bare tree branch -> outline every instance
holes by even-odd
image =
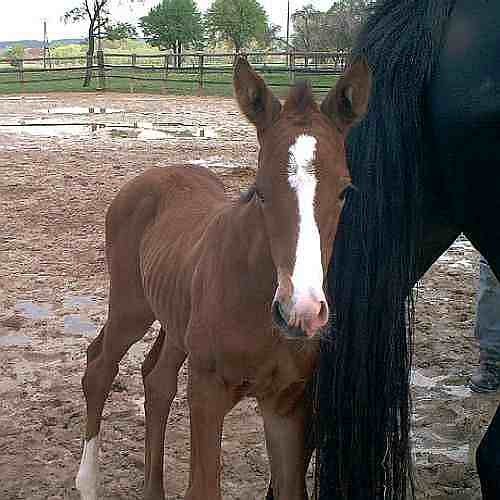
[[[88,2],[88,0],[85,0],[85,6],[87,13],[90,19],[92,17],[90,9]]]

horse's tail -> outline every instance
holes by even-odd
[[[412,470],[409,444],[410,414],[409,382],[411,361],[413,304],[411,290],[416,278],[417,251],[420,234],[420,172],[428,154],[425,137],[425,90],[440,52],[442,37],[455,0],[385,0],[377,3],[359,38],[354,55],[365,55],[373,71],[373,90],[367,117],[350,134],[348,148],[349,162],[354,183],[360,191],[351,193],[343,213],[328,278],[335,314],[335,326],[323,344],[319,372],[318,404],[319,412],[319,499],[384,500],[404,499],[413,494]]]

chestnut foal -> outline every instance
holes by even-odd
[[[144,499],[164,500],[163,471],[164,436],[171,403],[176,393],[178,372],[186,358],[190,359],[188,391],[191,426],[191,475],[186,500],[220,500],[220,449],[224,417],[244,396],[256,397],[263,416],[275,500],[303,500],[307,498],[305,476],[307,461],[304,439],[304,387],[313,370],[318,350],[318,330],[327,323],[329,312],[323,289],[324,271],[328,265],[344,196],[351,183],[346,163],[344,143],[349,127],[366,112],[371,77],[365,61],[355,63],[318,107],[309,86],[303,83],[292,88],[283,107],[243,57],[237,58],[234,73],[234,91],[241,111],[256,127],[260,147],[258,168],[254,186],[239,202],[227,201],[221,182],[205,168],[182,166],[149,170],[124,186],[111,204],[106,217],[106,256],[111,274],[108,321],[87,350],[87,368],[82,383],[87,405],[87,420],[83,453],[76,483],[83,500],[96,500],[98,484],[98,437],[103,408],[120,361],[131,345],[141,339],[155,318],[162,324],[161,332],[143,364],[146,424]]]

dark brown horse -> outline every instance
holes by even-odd
[[[187,500],[220,500],[220,445],[224,417],[245,395],[257,398],[263,416],[275,498],[283,500],[302,500],[307,496],[305,482],[307,460],[304,443],[304,387],[315,366],[318,350],[318,331],[327,323],[329,312],[323,289],[324,271],[329,262],[344,195],[351,182],[346,162],[344,143],[349,127],[365,114],[371,82],[369,70],[363,59],[355,63],[318,107],[307,84],[296,84],[283,106],[243,58],[237,58],[234,74],[235,95],[242,112],[256,127],[260,147],[259,164],[254,187],[235,204],[226,199],[221,182],[206,169],[181,166],[149,170],[124,186],[112,203],[106,217],[106,256],[111,276],[108,321],[88,349],[83,388],[87,404],[87,420],[83,454],[76,482],[83,500],[97,499],[97,462],[98,438],[103,408],[120,361],[132,344],[142,338],[155,318],[161,322],[161,331],[143,366],[146,424],[144,497],[148,500],[164,500],[163,473],[164,434],[171,403],[176,393],[178,371],[187,357],[189,361],[188,391],[191,420],[191,472]]]
[[[318,398],[320,465],[319,500],[401,500],[414,497],[408,483],[412,475],[410,446],[410,376],[412,345],[412,302],[408,295],[416,282],[462,232],[489,262],[495,275],[500,279],[500,84],[500,2],[491,0],[377,0],[354,48],[353,55],[366,57],[373,72],[373,84],[367,116],[350,134],[347,146],[348,162],[357,192],[348,195],[338,228],[327,290],[335,296],[335,326],[326,337],[320,360]],[[476,451],[476,463],[484,500],[500,500],[500,405]]]

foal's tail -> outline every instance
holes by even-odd
[[[413,494],[412,468],[409,446],[410,412],[409,376],[411,363],[413,302],[410,292],[416,278],[417,243],[420,235],[420,170],[429,152],[426,145],[425,89],[439,54],[443,34],[455,0],[387,0],[378,2],[359,38],[354,55],[365,54],[373,72],[373,90],[367,117],[350,133],[348,149],[353,182],[360,192],[351,194],[343,213],[328,278],[336,315],[335,326],[323,345],[319,373],[318,404],[319,410],[319,499],[384,500],[404,499]]]

